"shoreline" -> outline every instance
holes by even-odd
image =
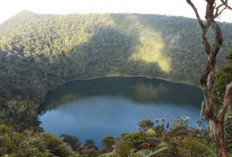
[[[140,77],[148,79],[156,79],[168,82],[169,83],[181,84],[182,85],[191,86],[196,88],[201,89],[199,86],[191,84],[184,83],[182,82],[172,81],[172,80],[159,77],[150,76],[146,75],[108,75],[106,76],[101,76],[86,78],[81,78],[83,79],[78,78],[63,82],[64,83],[61,83],[55,87],[48,90],[46,92],[42,97],[42,99],[38,104],[38,108],[39,108],[44,105],[43,104],[50,92],[52,92],[56,90],[60,87],[66,84],[71,83],[77,81],[85,81],[99,79],[104,78],[121,77],[125,78],[128,77],[126,78]]]
[[[72,82],[79,81],[86,81],[98,79],[104,78],[119,77],[127,78],[140,77],[148,79],[157,79],[171,83],[173,83],[185,85],[195,87],[201,89],[199,86],[192,84],[185,83],[181,82],[174,81],[166,78],[157,77],[145,75],[108,75],[106,76],[101,76],[86,78],[81,78],[83,79],[78,78],[70,80],[66,82],[60,84],[56,87],[48,91],[46,94],[47,95],[48,93],[57,89],[61,86]]]

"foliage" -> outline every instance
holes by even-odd
[[[89,149],[87,149],[87,151],[82,155],[80,156],[83,157],[98,157],[98,153],[99,154],[97,150],[93,148]]]
[[[127,157],[132,153],[133,153],[132,147],[130,145],[123,141],[119,141],[121,142],[117,142],[115,146],[115,152],[118,156],[123,157]]]
[[[173,129],[183,127],[187,127],[188,125],[189,117],[187,116],[185,117],[178,117],[173,124]]]
[[[93,140],[87,140],[81,147],[77,138],[69,135],[62,135],[63,140],[46,133],[36,132],[40,130],[37,117],[37,109],[43,100],[47,92],[66,82],[76,79],[83,79],[95,77],[118,75],[147,75],[190,84],[198,85],[198,79],[203,68],[205,57],[200,44],[197,24],[195,20],[181,17],[171,17],[156,15],[120,14],[98,14],[57,16],[59,15],[38,15],[25,10],[0,26],[0,123],[10,126],[0,125],[0,156],[8,155],[13,156],[80,156],[71,149],[76,149],[81,156],[88,157],[100,156]],[[179,117],[170,131],[169,124],[154,122],[146,120],[139,123],[141,131],[125,134],[117,141],[108,137],[103,140],[108,152],[108,156],[135,157],[142,154],[161,156],[182,156],[186,154],[194,156],[198,155],[205,156],[213,154],[214,145],[209,143],[213,140],[205,135],[205,131],[187,126],[188,119]],[[214,90],[215,102],[220,106],[224,94],[225,84],[232,79],[231,67],[232,51],[228,56],[228,65],[223,66],[217,76],[217,81]],[[229,48],[229,44],[231,40],[231,24],[221,23],[225,41],[223,50],[218,60],[218,66],[225,63],[224,57]],[[227,121],[226,136],[230,136],[231,126],[231,121]],[[227,141],[231,152],[231,141]],[[114,142],[114,150],[111,149]]]
[[[184,145],[185,143],[187,147],[188,145],[189,149],[188,151],[192,157],[193,156],[199,155],[199,152],[202,151],[202,154],[207,154],[207,156],[212,157],[216,157],[217,155],[216,156],[216,151],[215,147],[211,144],[207,143],[208,144],[204,143],[203,143],[199,140],[193,139],[187,139],[184,141]],[[192,154],[192,150],[191,152],[192,149],[196,149],[198,150],[198,154]]]
[[[4,125],[0,125],[0,156],[33,156],[44,157],[59,156],[63,157],[72,156],[78,156],[78,154],[72,151],[71,147],[64,143],[59,139],[56,137],[46,133],[35,133],[28,131],[26,131],[22,133],[18,133],[14,131],[10,128]]]
[[[139,129],[142,131],[146,131],[154,126],[154,124],[151,120],[147,119],[145,120],[143,120],[138,123]]]
[[[145,157],[143,156],[150,157],[154,156],[161,157],[166,157],[170,156],[174,157],[183,156],[194,156],[211,157],[215,156],[215,144],[213,143],[214,139],[208,136],[209,131],[189,127],[188,124],[184,125],[176,125],[175,129],[166,127],[165,121],[159,125],[158,123],[146,132],[142,131],[138,131],[131,133],[124,133],[120,138],[116,140],[112,137],[106,137],[102,140],[105,146],[99,151],[92,140],[87,140],[82,145],[75,140],[79,138],[69,135],[63,134],[61,139],[58,138],[46,133],[36,133],[29,131],[25,131],[21,133],[17,133],[10,128],[4,125],[0,125],[0,155],[2,156],[6,155],[27,156],[39,156],[43,157],[50,156],[70,156],[93,157]],[[74,152],[71,147],[74,141],[77,152]],[[163,132],[157,135],[156,131]],[[103,150],[107,147],[107,153]],[[232,147],[229,144],[228,147]]]
[[[159,150],[152,151],[150,150],[141,150],[136,153],[132,155],[129,156],[131,157],[135,157],[133,156],[138,155],[140,157],[151,157],[157,155],[162,152],[168,149],[169,149],[169,147],[167,143],[160,143],[158,147],[161,147],[157,149]]]
[[[115,143],[115,138],[111,136],[108,136],[102,139],[102,141],[103,148],[102,151],[104,149],[104,152],[111,152],[113,150],[113,146]]]
[[[150,157],[154,156],[161,157],[166,157],[170,156],[174,157],[185,156],[199,156],[206,157],[215,156],[215,146],[212,138],[208,136],[208,131],[195,128],[192,128],[188,126],[187,118],[177,118],[183,120],[175,120],[182,125],[175,125],[175,128],[169,128],[165,127],[168,123],[161,119],[163,121],[161,124],[157,123],[158,120],[156,120],[156,125],[151,128],[146,132],[142,131],[139,131],[131,133],[127,133],[123,134],[121,138],[115,142],[114,150],[110,153],[102,154],[101,157]],[[161,133],[162,131],[161,136],[157,136],[156,132],[158,129]],[[184,123],[181,122],[185,119]]]
[[[227,121],[225,123],[225,138],[227,143],[227,147],[230,153],[232,153],[232,113],[230,113],[227,117]]]
[[[221,68],[217,73],[216,81],[215,85],[213,89],[213,95],[212,100],[215,106],[215,112],[219,111],[222,105],[224,100],[224,96],[226,88],[227,85],[231,82],[232,78],[232,50],[231,48],[227,55],[227,63],[221,67]],[[225,123],[225,138],[228,145],[232,143],[232,131],[231,133],[232,127],[232,122],[231,117],[232,113],[231,104],[229,108],[229,109]],[[232,153],[232,148],[228,148],[231,153]]]
[[[0,124],[4,124],[10,126],[16,130],[17,131],[22,131],[26,129],[34,130],[37,131],[42,130],[39,126],[40,123],[37,116],[38,116],[36,106],[33,102],[22,100],[17,101],[13,100],[10,100],[5,103],[1,105],[0,106]]]
[[[83,146],[87,148],[88,149],[94,149],[98,150],[98,148],[96,146],[94,141],[92,140],[86,140]]]
[[[227,57],[227,63],[221,67],[221,68],[217,73],[216,77],[216,81],[215,85],[213,89],[213,101],[216,107],[216,111],[218,111],[223,102],[224,98],[224,93],[226,89],[226,85],[228,85],[232,79],[232,49],[228,52]]]
[[[142,144],[147,142],[148,139],[146,138],[147,136],[145,135],[147,134],[141,131],[136,131],[138,132],[134,132],[130,134],[128,134],[122,137],[123,142],[124,141],[126,141],[122,143],[118,146],[125,145],[126,142],[126,145],[134,146],[133,147],[137,150],[138,150],[142,148]]]
[[[80,146],[80,142],[78,138],[74,136],[66,134],[63,134],[59,137],[61,137],[62,141],[68,144],[72,147],[73,150],[77,150]]]
[[[64,16],[56,15],[40,15],[25,11],[10,19],[0,26],[0,105],[9,100],[16,100],[20,99],[34,101],[37,105],[41,103],[47,92],[66,82],[76,79],[81,79],[93,77],[116,75],[146,75],[168,79],[175,81],[197,85],[201,70],[204,65],[205,56],[202,52],[200,43],[197,24],[195,20],[181,17],[171,17],[156,15],[128,14],[100,14],[78,15],[68,15]],[[219,65],[225,62],[224,57],[226,52],[229,48],[228,44],[231,39],[231,24],[221,23],[221,27],[223,27],[225,40],[223,52],[218,61]],[[199,58],[193,61],[192,58]],[[194,67],[199,66],[199,68]]]

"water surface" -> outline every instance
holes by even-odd
[[[77,136],[82,142],[87,139],[93,139],[99,147],[100,146],[102,137],[109,136],[119,137],[123,132],[132,132],[138,129],[137,124],[140,121],[144,119],[151,119],[166,118],[167,121],[171,121],[177,117],[182,116],[188,116],[191,118],[189,124],[196,127],[196,121],[200,119],[199,113],[202,99],[202,95],[200,89],[190,86],[165,81],[156,79],[150,79],[139,77],[111,77],[109,78],[102,78],[91,80],[76,81],[68,83],[49,93],[44,103],[43,112],[40,118],[44,130],[58,136],[63,133],[70,134]]]

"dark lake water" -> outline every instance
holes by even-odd
[[[132,132],[138,130],[137,123],[144,119],[153,119],[166,118],[167,121],[171,121],[176,118],[182,116],[189,116],[190,118],[189,124],[193,126],[197,126],[196,121],[200,119],[200,110],[201,102],[203,98],[200,89],[191,86],[164,81],[156,79],[149,79],[141,77],[111,77],[109,78],[101,78],[92,80],[80,81],[76,81],[68,83],[49,93],[44,103],[40,119],[42,123],[41,125],[45,131],[58,136],[63,133],[75,135],[83,142],[87,139],[93,139],[97,145],[100,146],[102,138],[109,136],[120,137],[121,134],[125,132]]]

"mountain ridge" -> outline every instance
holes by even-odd
[[[0,74],[1,95],[0,99],[4,102],[10,99],[26,99],[41,102],[48,91],[59,85],[74,79],[83,79],[100,76],[125,75],[144,75],[166,79],[177,82],[198,85],[198,79],[205,65],[206,57],[201,46],[200,37],[200,31],[196,20],[190,18],[178,17],[171,17],[162,15],[144,14],[81,14],[59,15],[43,15],[35,14],[29,11],[24,11],[11,18],[1,26],[0,33],[0,67],[3,69]],[[218,59],[218,65],[225,64],[225,56],[231,45],[232,41],[232,25],[227,23],[220,23],[224,34],[224,46]]]

